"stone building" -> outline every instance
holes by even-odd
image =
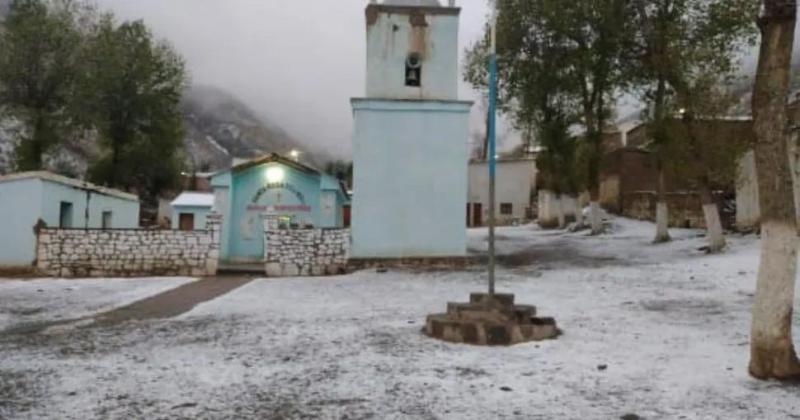
[[[370,3],[366,9],[366,97],[351,99],[354,116],[353,150],[354,164],[354,199],[352,211],[352,256],[358,258],[442,257],[466,255],[466,214],[469,114],[472,102],[458,100],[459,50],[458,38],[460,9],[451,0],[446,7],[434,0],[393,0],[382,3]]]
[[[651,141],[645,123],[639,123],[622,135],[623,147],[613,150],[605,156],[601,171],[600,204],[608,211],[639,219],[654,220],[658,182],[658,170],[654,157],[647,149]],[[667,201],[669,208],[669,224],[673,227],[705,227],[705,221],[697,185],[687,169],[679,177],[668,170],[665,174],[665,185]],[[711,131],[730,142],[748,143],[753,141],[752,121],[745,118],[726,118],[698,123],[698,135],[702,138],[704,133]],[[721,216],[726,227],[733,227],[736,214],[724,202],[734,197],[738,182],[731,182],[724,185],[713,185],[714,197],[721,211]],[[672,123],[673,135],[683,135],[682,121],[675,119]],[[736,179],[738,169],[731,167],[730,179]],[[685,162],[686,167],[691,167],[692,162]]]
[[[497,164],[496,193],[496,207],[495,212],[498,224],[510,224],[528,221],[533,218],[532,204],[536,193],[536,177],[537,173],[535,159],[498,159]],[[469,162],[469,181],[467,207],[467,226],[472,227],[484,226],[488,222],[489,200],[489,181],[488,162],[480,160]]]
[[[46,172],[23,172],[0,177],[0,266],[31,266],[36,256],[36,238],[34,227],[40,219],[46,226],[59,228],[118,229],[139,227],[140,204],[137,196],[120,191],[102,187],[86,182]]]

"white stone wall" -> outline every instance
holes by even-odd
[[[189,231],[129,229],[73,229],[41,228],[38,235],[37,250],[37,268],[44,274],[56,277],[123,277],[146,276],[216,276],[218,266],[221,218],[217,215],[210,215],[205,230]]]
[[[264,215],[266,275],[272,277],[317,276],[342,274],[346,269],[350,248],[350,229],[289,229],[280,227],[276,216],[270,215]]]

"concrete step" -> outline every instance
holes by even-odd
[[[497,293],[491,296],[487,293],[470,293],[470,303],[485,303],[491,300],[497,302],[502,305],[509,306],[513,306],[515,298],[514,294]]]

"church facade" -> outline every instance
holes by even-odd
[[[264,229],[263,216],[268,213],[278,216],[287,226],[301,229],[310,228],[341,228],[345,222],[343,208],[350,198],[339,180],[312,167],[277,154],[270,154],[261,158],[235,165],[231,169],[217,173],[210,179],[214,194],[213,210],[223,216],[220,253],[221,260],[235,262],[263,262],[265,253]]]
[[[458,100],[458,38],[460,9],[452,5],[443,8],[437,1],[388,0],[383,3],[370,3],[366,9],[367,35],[367,66],[366,97],[351,99],[354,116],[353,152],[354,162],[354,191],[352,237],[352,256],[356,258],[460,257],[466,254],[465,206],[464,199],[467,195],[469,115],[472,102]]]

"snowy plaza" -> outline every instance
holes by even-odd
[[[708,256],[698,250],[705,244],[702,231],[674,230],[675,241],[665,245],[651,245],[652,224],[614,218],[607,236],[541,230],[531,225],[499,229],[498,291],[516,293],[518,300],[537,304],[540,312],[555,315],[564,334],[556,340],[505,347],[480,347],[442,343],[420,333],[426,315],[485,287],[485,273],[478,267],[461,271],[363,271],[331,278],[256,279],[174,317],[105,324],[92,322],[100,314],[192,282],[189,278],[61,280],[0,280],[0,390],[0,418],[71,419],[103,418],[444,419],[792,419],[800,414],[800,390],[780,383],[756,381],[747,375],[749,326],[759,249],[757,236],[730,236],[730,247],[724,255]],[[469,231],[469,247],[472,254],[486,252],[486,230]]]

